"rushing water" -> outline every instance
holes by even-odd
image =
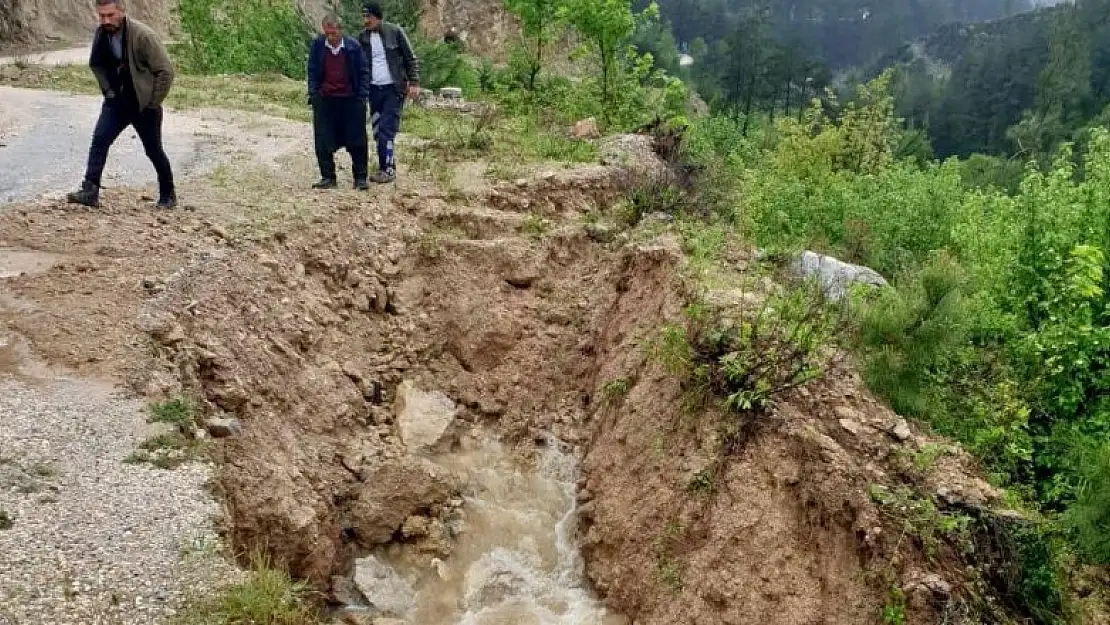
[[[461,476],[467,485],[462,529],[451,556],[435,568],[417,567],[395,550],[379,556],[384,567],[393,575],[392,585],[409,593],[407,622],[422,625],[624,625],[628,619],[607,612],[585,585],[581,558],[573,542],[576,519],[576,463],[573,456],[552,443],[544,449],[534,467],[522,467],[501,444],[488,439],[473,439],[462,450],[433,459],[439,464]]]

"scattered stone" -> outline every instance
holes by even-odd
[[[441,87],[438,92],[439,97],[450,100],[461,100],[463,96],[463,91],[461,87]]]
[[[372,606],[381,612],[393,617],[405,617],[415,608],[415,592],[412,586],[389,566],[374,556],[369,556],[355,560],[354,583]]]
[[[904,442],[912,437],[912,432],[906,420],[900,418],[889,432],[898,440]]]
[[[914,592],[924,590],[932,593],[940,597],[946,597],[952,592],[952,586],[940,576],[934,573],[917,574],[907,582],[906,587],[907,592]]]
[[[844,262],[830,256],[825,256],[807,250],[791,265],[795,274],[805,278],[817,278],[825,294],[830,300],[838,301],[844,298],[853,284],[862,284],[879,287],[886,286],[887,282],[881,275],[869,268]]]
[[[521,271],[516,273],[512,274],[505,278],[507,282],[515,288],[526,289],[531,287],[538,278],[534,271]]]
[[[377,284],[374,290],[373,301],[374,309],[378,314],[383,314],[387,311],[389,303],[389,297],[386,289],[382,284]]]
[[[863,430],[863,426],[857,422],[850,419],[842,418],[838,420],[841,427],[853,435],[858,436]]]
[[[331,590],[333,599],[339,603],[346,605],[357,605],[363,603],[364,599],[354,583],[353,579],[343,576],[332,576]]]
[[[230,239],[230,236],[226,229],[218,225],[212,224],[209,228],[210,233],[214,235],[220,239],[226,240]]]
[[[406,380],[398,386],[394,407],[398,422],[402,441],[411,451],[436,444],[453,421],[457,412],[457,407],[451,399],[439,391],[428,392],[417,389],[410,380]]]
[[[572,137],[579,139],[596,139],[600,137],[600,131],[598,123],[596,119],[591,117],[580,121],[575,124],[572,130]]]
[[[234,418],[210,418],[205,423],[205,429],[213,438],[224,438],[241,435],[241,426],[238,420]]]
[[[412,516],[405,520],[401,530],[402,536],[408,539],[423,537],[429,534],[430,521],[427,517],[421,516]]]

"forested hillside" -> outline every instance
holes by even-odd
[[[662,14],[671,24],[677,41],[692,45],[698,38],[709,44],[728,38],[745,19],[759,18],[766,22],[772,35],[780,40],[801,43],[818,59],[835,68],[868,63],[905,41],[926,35],[946,24],[976,22],[999,19],[1030,10],[1034,5],[1028,0],[891,0],[884,2],[865,0],[773,0],[769,2],[750,0],[663,0],[658,3]]]
[[[1076,131],[1110,119],[1105,108],[1110,102],[1110,0],[1081,0],[1074,5],[1068,4],[982,26],[950,26],[917,44],[903,47],[897,60],[905,64],[898,91],[898,110],[910,123],[927,128],[937,155],[1047,153],[1061,141],[1076,138]],[[938,66],[950,69],[950,73],[932,71]]]

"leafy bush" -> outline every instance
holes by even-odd
[[[949,258],[941,257],[910,283],[897,290],[888,289],[875,292],[871,301],[864,304],[860,313],[859,341],[866,355],[863,374],[870,388],[885,398],[898,413],[918,417],[931,417],[936,409],[932,403],[930,384],[938,367],[942,367],[948,352],[963,342],[966,320],[963,308],[960,270]]]
[[[819,377],[824,371],[830,356],[825,350],[838,331],[838,319],[827,310],[820,289],[809,283],[782,294],[770,295],[754,310],[712,307],[702,304],[688,306],[686,327],[668,326],[662,329],[655,354],[672,372],[683,376],[691,398],[701,403],[717,397],[726,409],[739,417],[727,426],[723,450],[730,452],[745,442],[754,424],[752,417],[769,409],[782,393]]]
[[[245,74],[278,73],[294,78],[304,78],[308,46],[313,32],[298,4],[277,0],[179,0],[176,8],[185,42],[177,49],[183,68],[188,72],[208,74]]]
[[[1076,488],[1077,500],[1069,509],[1066,517],[1067,525],[1075,533],[1080,552],[1090,561],[1103,566],[1110,565],[1110,444],[1104,444],[1091,450],[1085,450],[1080,457],[1080,481]]]
[[[422,37],[416,37],[414,43],[415,53],[420,60],[421,84],[422,88],[437,89],[447,86],[460,87],[466,95],[472,97],[480,91],[479,71],[462,55],[456,44],[429,41]]]

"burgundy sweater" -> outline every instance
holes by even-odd
[[[342,49],[338,54],[334,54],[329,50],[325,50],[323,62],[324,75],[321,87],[321,94],[326,97],[351,97],[353,93],[348,75],[346,51]]]

